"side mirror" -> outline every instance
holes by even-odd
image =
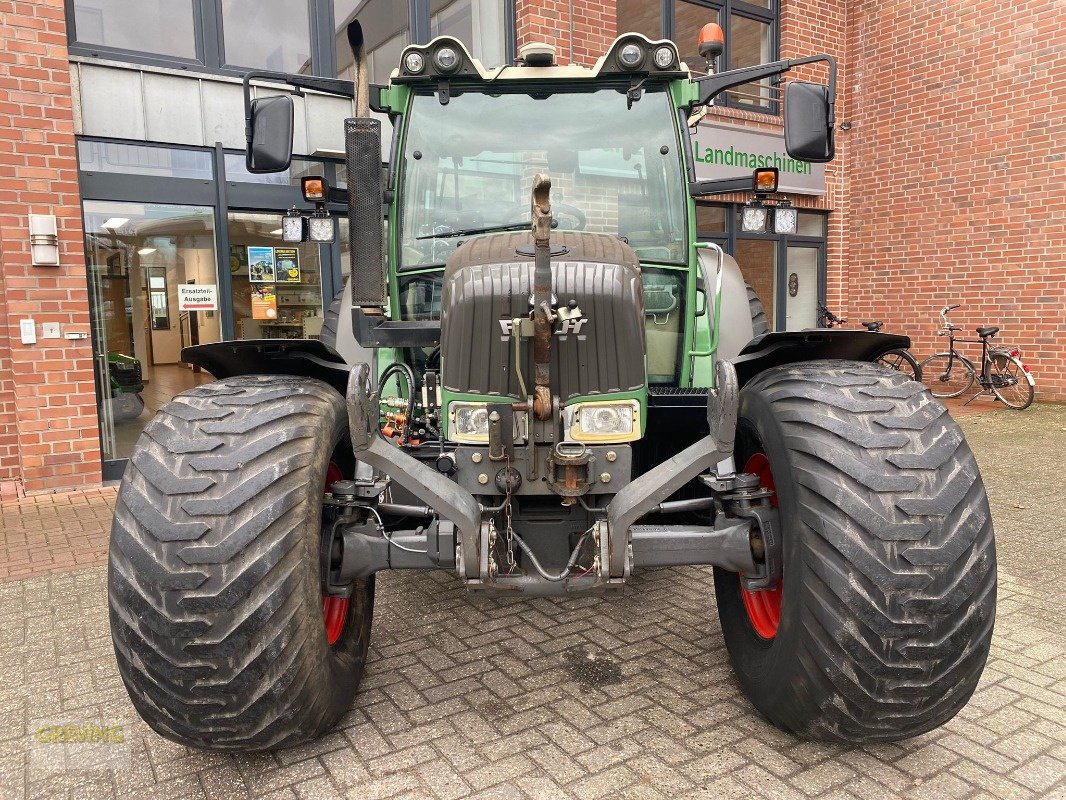
[[[282,172],[289,167],[292,159],[294,124],[294,105],[291,95],[280,95],[258,98],[250,102],[249,110],[246,166],[249,172],[255,174]]]
[[[794,81],[787,85],[785,95],[785,149],[791,158],[808,162],[821,163],[830,161],[834,158],[835,152],[832,98],[828,87],[814,83]]]

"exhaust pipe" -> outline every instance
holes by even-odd
[[[364,37],[361,24],[358,20],[354,20],[347,25],[346,33],[350,48],[353,55],[356,73],[355,94],[356,114],[360,117],[369,117],[369,80],[367,55],[364,48]]]
[[[381,121],[369,116],[369,73],[362,29],[358,20],[347,25],[347,36],[356,64],[356,117],[345,121],[345,138],[348,190],[353,328],[356,332],[365,326],[360,324],[364,315],[383,317],[386,294],[383,208],[384,198],[381,165]]]
[[[537,419],[544,421],[551,419],[552,407],[552,395],[550,385],[550,365],[552,338],[552,327],[555,316],[552,307],[552,276],[550,260],[550,235],[552,220],[550,201],[551,180],[548,176],[539,173],[535,176],[532,194],[532,232],[534,240],[533,312],[534,330],[534,380],[533,411]]]

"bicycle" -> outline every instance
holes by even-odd
[[[920,382],[922,378],[922,367],[915,357],[908,351],[904,349],[894,349],[885,352],[877,358],[878,363],[904,373],[912,379]],[[818,305],[821,326],[830,329],[843,326],[847,321],[836,316],[825,305]],[[883,321],[862,322],[862,324],[869,332],[880,332],[883,326]]]
[[[1027,366],[1021,359],[1020,349],[990,348],[989,343],[1001,329],[997,326],[982,326],[975,329],[979,340],[959,339],[954,333],[963,329],[950,322],[947,315],[962,305],[956,304],[942,308],[940,313],[941,327],[937,336],[949,336],[949,351],[935,354],[924,360],[921,365],[929,379],[928,385],[933,395],[940,398],[959,397],[979,381],[981,388],[967,403],[982,394],[991,393],[1011,409],[1024,410],[1034,401],[1035,381]],[[982,344],[980,372],[970,359],[958,352],[955,346],[956,341]]]

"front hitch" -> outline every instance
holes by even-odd
[[[362,363],[355,365],[350,374],[346,396],[352,446],[357,459],[370,465],[422,500],[438,514],[456,526],[459,545],[459,556],[462,560],[461,567],[468,579],[479,577],[478,536],[481,525],[481,508],[472,494],[434,469],[420,462],[383,438],[379,430],[379,408],[376,394],[372,390],[369,365]]]

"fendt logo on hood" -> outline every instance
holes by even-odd
[[[555,336],[562,336],[581,333],[583,327],[589,320],[583,316],[574,316],[559,320],[559,328],[553,332]],[[517,320],[509,319],[499,320],[503,338],[510,338],[514,332],[515,323],[518,322],[521,328],[525,328],[528,323],[529,326],[528,334],[525,330],[520,330],[520,336],[527,338],[532,335],[532,320],[524,319]]]

